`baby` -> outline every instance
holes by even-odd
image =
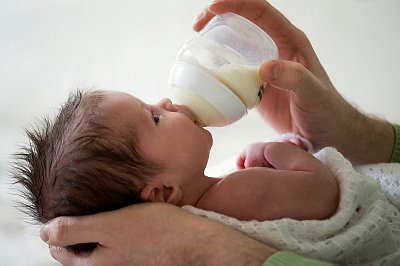
[[[132,204],[143,202],[166,202],[179,206],[190,205],[202,209],[219,213],[242,220],[273,220],[286,217],[301,220],[317,220],[329,218],[338,209],[339,191],[335,177],[325,165],[303,149],[288,143],[257,143],[250,146],[239,156],[238,163],[240,170],[219,178],[208,177],[204,174],[213,140],[211,134],[199,125],[190,110],[183,106],[173,104],[167,98],[154,105],[149,105],[126,93],[107,91],[78,91],[69,98],[53,121],[45,119],[42,125],[27,133],[31,143],[17,155],[13,173],[14,180],[25,187],[23,195],[28,201],[26,205],[29,214],[38,222],[44,223],[55,217],[83,215],[116,209]],[[89,248],[80,246],[75,251]]]

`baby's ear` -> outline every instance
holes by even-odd
[[[163,185],[159,183],[153,182],[149,182],[151,183],[146,183],[145,185],[140,192],[140,197],[143,201],[148,202],[165,202],[164,197]]]
[[[171,185],[173,186],[164,186],[165,191],[164,195],[166,196],[164,197],[166,202],[174,205],[178,205],[182,198],[183,193],[180,187],[176,185]]]
[[[182,191],[179,186],[167,186],[163,184],[156,182],[152,182],[145,184],[140,193],[140,196],[143,201],[148,202],[165,202],[170,203],[176,205],[179,203],[182,197]]]

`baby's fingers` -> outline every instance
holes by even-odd
[[[236,160],[236,165],[238,169],[245,169],[245,164],[246,158],[245,154],[241,153],[241,155],[240,153]]]

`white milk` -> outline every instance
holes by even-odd
[[[225,118],[218,110],[202,97],[190,90],[180,88],[180,87],[173,86],[171,88],[174,96],[174,100],[180,103],[184,104],[191,109],[196,116],[198,122],[204,126],[210,126],[208,125],[217,126],[221,126],[225,125]]]
[[[234,64],[226,64],[222,66],[217,68],[208,68],[211,74],[215,76],[219,80],[233,92],[237,96],[238,96],[248,109],[252,108],[259,102],[259,98],[258,94],[261,86],[263,83],[259,75],[259,67],[257,66],[244,65]]]

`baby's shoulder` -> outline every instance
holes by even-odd
[[[265,169],[249,168],[230,173],[224,177],[207,191],[204,195],[202,199],[196,207],[203,209],[212,211],[240,219],[245,220],[259,219],[260,218],[257,213],[258,209],[265,204],[267,205],[268,201],[264,195],[268,193],[268,187],[256,177],[259,176],[261,172],[265,172]]]
[[[240,190],[246,187],[258,186],[262,184],[266,180],[266,176],[270,175],[272,171],[277,171],[270,168],[262,167],[253,167],[251,168],[243,169],[231,173],[222,178],[219,182],[219,189],[226,189],[230,190],[232,189],[236,189]]]
[[[237,180],[252,178],[257,176],[261,176],[269,173],[272,171],[276,171],[276,169],[265,167],[249,167],[251,168],[242,169],[235,171],[223,177],[222,179],[234,180],[239,179]]]

